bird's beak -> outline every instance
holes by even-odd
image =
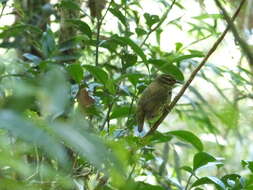
[[[183,84],[184,82],[180,80],[176,80],[176,83]]]

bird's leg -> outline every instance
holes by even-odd
[[[170,110],[170,104],[168,102],[164,107],[163,113],[164,112],[169,112]]]

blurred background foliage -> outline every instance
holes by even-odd
[[[155,133],[148,138],[142,138],[148,130],[147,125],[143,134],[139,134],[136,128],[135,113],[136,101],[143,90],[158,73],[168,73],[180,80],[186,81],[191,73],[206,54],[227,24],[214,1],[192,0],[184,1],[178,0],[12,0],[1,0],[0,54],[0,190],[21,190],[25,189],[38,190],[156,190],[222,189],[226,190],[253,189],[253,135],[252,130],[253,66],[240,50],[238,41],[230,32],[214,55],[200,72],[172,112]],[[247,0],[236,20],[236,27],[239,34],[252,50],[253,38],[253,0]],[[220,1],[231,16],[241,1]],[[172,94],[179,92],[179,85]]]

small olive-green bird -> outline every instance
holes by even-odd
[[[154,81],[149,84],[143,92],[137,104],[136,118],[137,120],[138,130],[140,133],[143,129],[144,121],[145,120],[149,121],[155,118],[161,114],[165,108],[165,106],[169,104],[171,100],[172,92],[172,90],[176,83],[181,83],[172,76],[168,74],[162,74],[158,76],[157,76]]]

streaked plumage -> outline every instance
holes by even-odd
[[[178,82],[175,78],[170,75],[166,74],[162,74],[157,77],[154,81],[150,83],[144,91],[139,99],[137,106],[137,111],[136,115],[137,119],[138,131],[140,132],[143,130],[144,120],[150,120],[158,116],[163,110],[166,104],[167,105],[171,100],[172,90],[176,82],[177,83]]]

